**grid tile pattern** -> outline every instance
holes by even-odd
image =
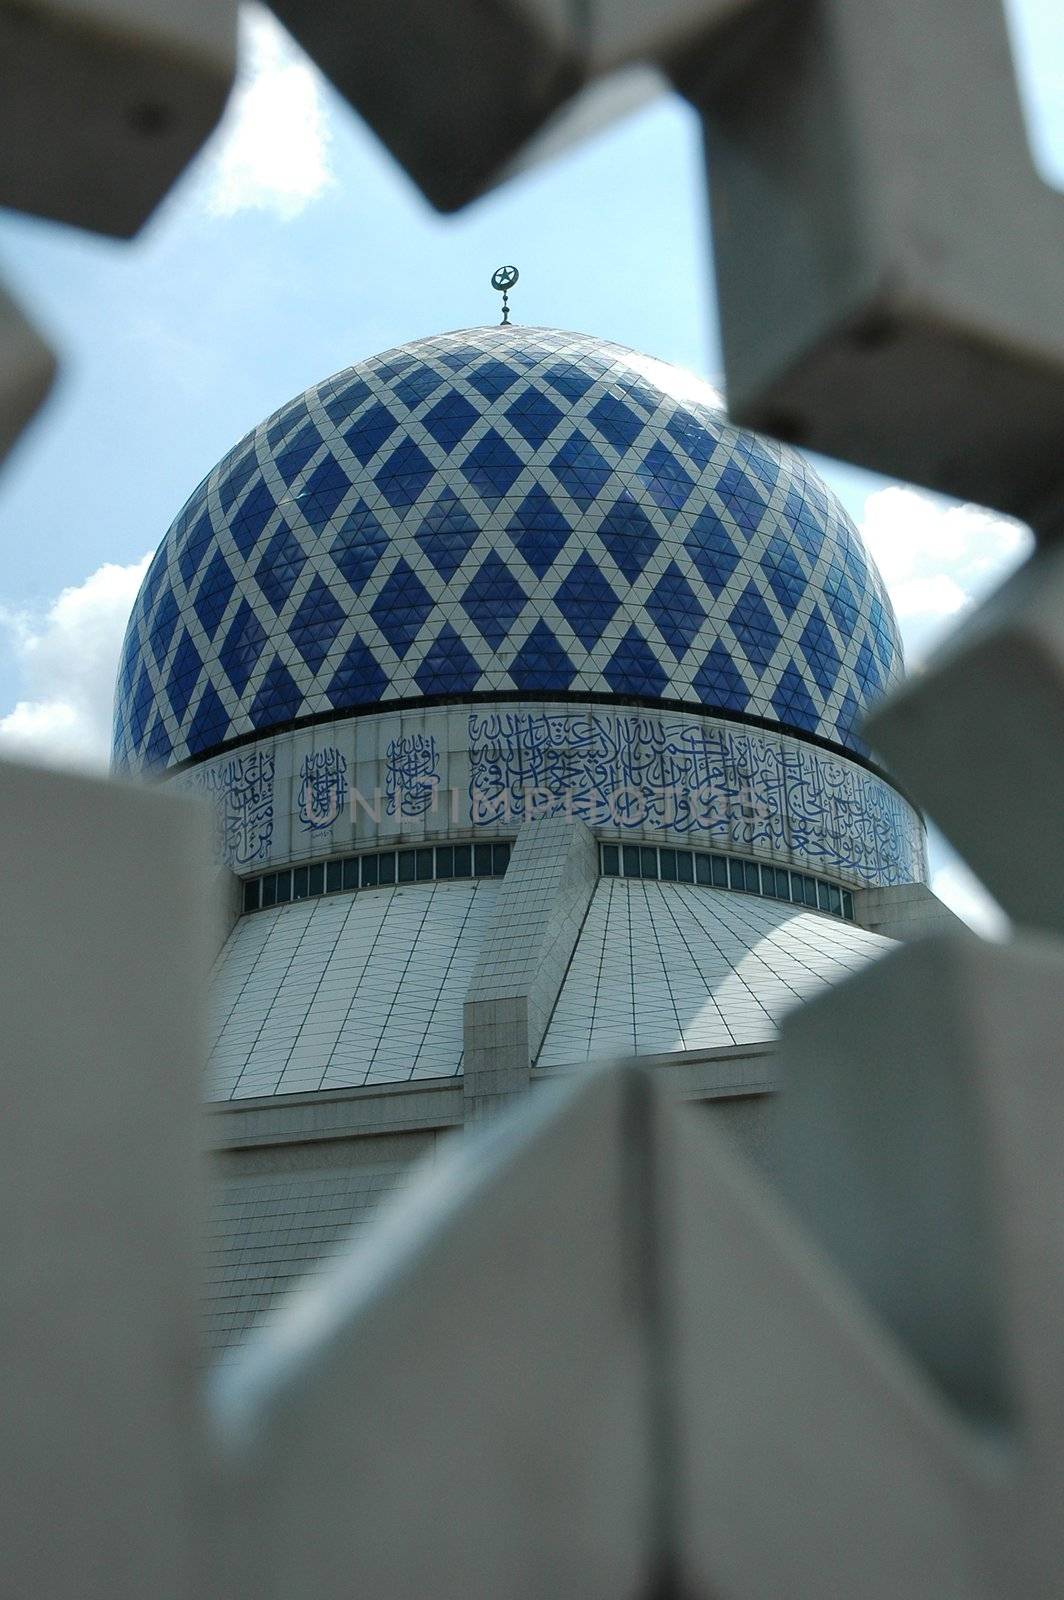
[[[411,1166],[394,1162],[282,1173],[256,1172],[217,1180],[212,1193],[204,1330],[208,1350],[218,1353],[238,1344],[268,1309],[273,1309],[309,1275],[324,1270],[330,1258],[349,1243],[353,1230],[373,1217],[381,1203],[407,1179]]]
[[[603,879],[597,887],[536,1065],[564,1065],[610,1054],[651,1054],[770,1041],[784,1012],[821,988],[858,969],[893,945],[890,940],[827,916],[726,891],[688,885]]]
[[[862,750],[854,730],[864,708],[900,671],[899,641],[890,603],[855,528],[814,472],[793,452],[733,428],[713,405],[671,392],[662,366],[594,338],[546,329],[489,327],[427,338],[350,368],[294,399],[240,442],[196,489],[158,549],[132,613],[118,676],[114,752],[116,767],[140,770],[207,754],[229,740],[306,717],[427,695],[556,691],[667,699],[718,711],[744,712]]]
[[[289,904],[239,920],[218,961],[211,984],[211,1030],[207,1096],[215,1100],[306,1092],[453,1075],[460,1071],[462,1048],[462,1005],[495,900],[497,882],[481,880],[373,890]]]

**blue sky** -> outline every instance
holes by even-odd
[[[0,477],[0,748],[90,765],[105,759],[114,661],[142,564],[195,484],[242,433],[306,385],[377,350],[436,330],[498,320],[498,299],[487,283],[495,265],[514,260],[522,272],[513,300],[514,320],[592,331],[720,381],[720,367],[698,123],[684,103],[667,96],[451,219],[435,214],[376,141],[262,11],[248,11],[243,32],[242,83],[219,130],[134,243],[122,243],[0,212],[0,274],[56,347],[63,370],[53,395]],[[865,533],[894,597],[911,653],[917,656],[1027,549],[1025,530],[981,510],[958,507],[838,464],[818,463]],[[1055,0],[1014,0],[1012,12],[1035,155],[1049,180],[1064,183],[1064,11]]]

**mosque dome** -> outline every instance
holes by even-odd
[[[775,728],[861,756],[858,728],[864,709],[901,671],[900,645],[893,610],[856,529],[830,491],[798,454],[730,425],[709,388],[669,366],[592,337],[549,329],[504,327],[467,330],[421,339],[346,369],[292,400],[245,437],[197,487],[167,533],[143,582],[126,635],[117,686],[114,761],[120,771],[182,766],[267,733],[391,708],[512,699],[657,705]]]

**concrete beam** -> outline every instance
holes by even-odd
[[[760,14],[735,31],[729,50],[717,36],[702,54],[676,60],[673,78],[704,114],[716,270],[729,409],[735,420],[810,448],[1014,514],[1048,534],[1064,522],[1064,468],[1058,443],[1064,432],[1064,198],[1041,181],[1031,160],[1001,0],[894,0],[812,0],[809,5],[776,7],[771,30]]]
[[[0,932],[0,1013],[4,1021],[4,1116],[0,1121],[4,1315],[0,1327],[7,1474],[0,1512],[5,1594],[65,1600],[191,1600],[205,1591],[205,1528],[198,1514],[203,1477],[196,1304],[201,1274],[199,1221],[205,1173],[199,1150],[200,998],[207,960],[193,867],[207,852],[207,830],[188,801],[41,770],[2,764],[0,771],[0,874],[5,888]]]
[[[52,353],[15,304],[0,286],[0,462],[6,455],[28,421],[38,409],[51,387],[55,370],[55,361]]]
[[[531,1067],[544,1036],[598,878],[597,847],[587,825],[558,817],[529,820],[521,825],[464,1005],[463,1085],[467,1119],[493,1112],[529,1088]]]
[[[211,132],[225,107],[235,67],[237,0],[0,0],[0,204],[122,237],[136,232]]]
[[[1064,759],[1064,548],[1046,545],[975,612],[919,674],[906,682],[869,719],[868,736],[1016,924],[1064,931]]]
[[[923,882],[858,890],[854,892],[855,919],[858,925],[889,938],[906,941],[934,934],[960,930],[966,925]]]

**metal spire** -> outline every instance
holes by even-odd
[[[491,283],[493,288],[502,293],[502,313],[501,326],[509,326],[509,313],[508,290],[515,285],[519,277],[518,269],[512,265],[503,265],[492,274]]]

